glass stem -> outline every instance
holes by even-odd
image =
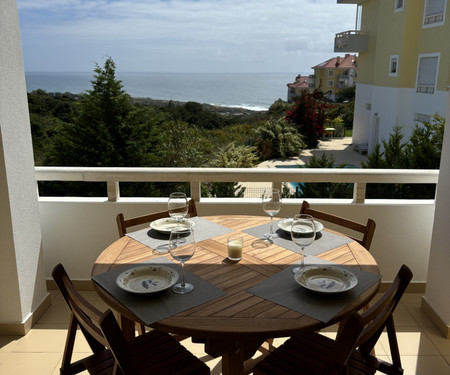
[[[271,216],[270,227],[270,234],[273,235],[273,225],[272,227],[273,221],[273,216]]]
[[[302,247],[302,251],[301,262],[301,268],[304,268],[304,257],[305,259],[304,252],[304,247]]]
[[[185,288],[185,279],[184,266],[184,262],[182,262],[181,265],[182,280],[181,285],[182,288]]]

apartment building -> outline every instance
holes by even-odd
[[[311,84],[312,89],[316,89],[321,91],[332,100],[334,101],[337,93],[338,93],[344,89],[354,86],[356,82],[357,70],[358,62],[355,54],[345,54],[345,57],[337,56],[323,62],[313,67],[314,71],[314,74],[311,78],[312,86]]]
[[[346,31],[336,34],[334,52],[358,52],[358,81],[356,85],[356,94],[353,133],[353,143],[371,151],[377,143],[389,138],[394,126],[402,126],[405,139],[408,139],[415,124],[425,121],[429,121],[434,114],[445,115],[450,79],[450,27],[448,5],[449,0],[337,0],[338,3],[357,4],[355,30]]]
[[[356,55],[348,54],[343,57],[337,56],[329,59],[313,67],[314,74],[307,76],[298,75],[293,83],[287,83],[288,90],[287,101],[292,103],[301,93],[305,89],[311,92],[316,89],[321,91],[333,101],[336,99],[336,94],[342,90],[350,87],[355,86],[357,65]]]

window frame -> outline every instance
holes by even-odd
[[[334,70],[328,70],[328,77],[334,77]]]
[[[425,94],[434,94],[436,90],[439,72],[440,57],[440,53],[428,53],[424,54],[419,54],[418,57],[417,71],[416,80],[416,93]],[[422,58],[437,58],[436,69],[433,86],[427,85],[419,85],[419,75],[420,71],[421,61]]]
[[[334,87],[334,80],[328,80],[327,83],[328,83],[328,87]]]
[[[425,0],[424,4],[423,17],[422,28],[425,28],[436,27],[444,25],[446,16],[447,0],[442,0],[444,1],[442,13],[437,14],[429,16],[428,17],[426,13],[427,9],[427,5],[428,5],[430,1],[439,1],[437,0]],[[435,19],[434,21],[429,22],[430,18],[435,18]],[[436,21],[436,18],[442,18],[438,20],[437,19]]]
[[[403,11],[405,6],[405,1],[407,0],[394,0],[394,12],[399,12]],[[401,6],[399,6],[399,2],[401,1]]]
[[[399,55],[397,54],[395,55],[390,55],[389,64],[389,71],[388,73],[390,77],[396,77],[398,76],[399,62]],[[392,68],[395,61],[396,67],[395,72],[393,72]]]

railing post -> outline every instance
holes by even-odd
[[[120,196],[119,182],[117,181],[107,181],[107,189],[108,201],[112,201],[115,202],[119,200]]]
[[[274,189],[278,189],[281,193],[282,191],[282,182],[273,182],[272,184],[272,188]]]
[[[354,185],[353,198],[353,202],[351,203],[364,203],[365,199],[366,191],[366,183],[359,183],[355,182]]]
[[[191,181],[190,183],[190,187],[191,197],[195,202],[199,202],[201,198],[201,182],[199,181]]]

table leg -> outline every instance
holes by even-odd
[[[248,359],[252,357],[264,341],[263,338],[259,340],[243,341],[244,342],[235,341],[213,340],[208,340],[205,345],[205,352],[214,357],[222,356],[222,375],[244,375],[244,362]]]
[[[244,372],[244,351],[243,347],[239,345],[234,349],[230,351],[224,352],[222,355],[222,375],[242,375]]]

